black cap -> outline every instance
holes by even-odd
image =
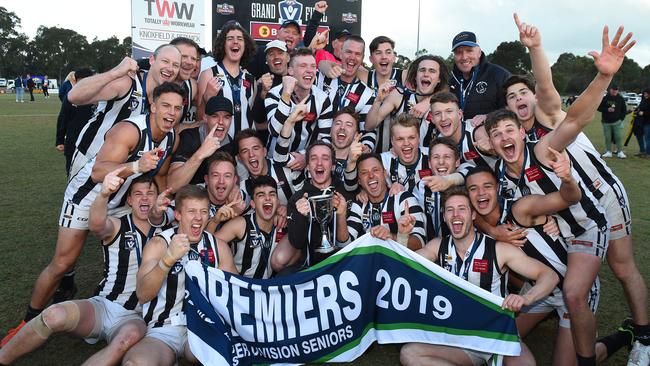
[[[342,37],[346,37],[346,38],[351,35],[351,32],[347,29],[343,29],[333,33],[331,40],[332,41],[338,39]]]
[[[613,84],[608,88],[614,90],[619,90],[619,88],[617,84]]]
[[[205,108],[205,115],[212,115],[219,111],[223,111],[233,114],[233,106],[232,102],[228,99],[222,96],[217,95],[210,98],[207,102]]]
[[[295,26],[298,31],[298,33],[301,33],[301,28],[298,22],[294,20],[286,20],[281,24],[280,28],[285,28],[291,26]]]
[[[476,35],[472,32],[467,31],[463,31],[455,36],[452,41],[452,51],[456,49],[457,47],[462,46],[467,46],[474,47],[478,46]]]

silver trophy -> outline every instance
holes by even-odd
[[[332,203],[332,200],[334,196],[333,192],[326,191],[326,193],[320,195],[308,197],[308,201],[310,202],[311,216],[314,219],[320,224],[322,235],[322,240],[319,246],[314,249],[316,253],[329,253],[335,250],[336,248],[328,237],[329,236],[328,225],[329,221],[335,214]],[[336,233],[336,220],[334,220],[334,233]]]

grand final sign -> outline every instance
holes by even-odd
[[[314,5],[318,0],[307,0],[303,1],[293,0],[272,1],[222,0],[212,0],[213,34],[215,38],[223,24],[230,20],[237,20],[246,29],[257,42],[264,43],[276,39],[278,30],[283,22],[287,20],[295,20],[301,25],[303,36],[306,29],[306,25],[314,12]],[[354,34],[361,34],[361,0],[328,1],[328,8],[320,23],[319,32],[329,29],[333,33],[345,29]]]
[[[158,46],[165,44],[178,37],[186,37],[192,39],[200,45],[205,47],[204,22],[204,1],[200,0],[131,0],[132,16],[132,56],[136,59],[149,56]]]

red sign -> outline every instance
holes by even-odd
[[[478,153],[475,151],[468,151],[464,153],[464,157],[466,161],[468,160],[472,160],[479,157]]]
[[[531,166],[533,167],[530,167],[525,170],[525,174],[527,178],[528,181],[531,182],[538,180],[544,177],[544,176],[539,167],[535,166]]]

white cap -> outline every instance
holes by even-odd
[[[283,51],[283,52],[287,52],[286,42],[279,40],[276,39],[268,43],[267,44],[265,48],[265,52],[267,52],[272,48],[277,48]]]

